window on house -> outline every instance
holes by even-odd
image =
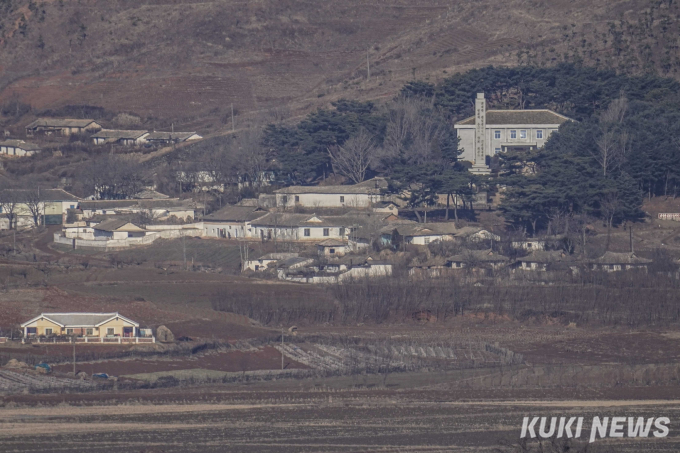
[[[330,254],[335,254],[335,249],[333,248],[332,247],[329,251]]]
[[[526,139],[527,137],[527,131],[525,130],[520,130],[520,138],[522,139]]]
[[[294,199],[296,203],[300,201],[300,197],[296,195]]]
[[[70,205],[70,209],[75,209],[75,205]]]
[[[342,237],[346,236],[345,235],[345,228],[343,227],[342,226],[339,230],[339,235]]]
[[[536,138],[538,139],[542,139],[543,137],[543,130],[537,130],[536,133]]]
[[[66,334],[69,335],[73,335],[74,330],[72,328],[70,329],[66,329]]]
[[[345,198],[344,196],[340,196],[340,202],[343,203],[345,202]]]
[[[430,243],[430,239],[431,238],[428,237],[424,238],[424,242],[425,244],[429,244]]]
[[[501,132],[500,130],[496,130],[495,132],[494,130],[494,138],[496,139],[500,139],[501,137]]]
[[[501,148],[495,148],[494,152],[495,154],[499,154],[501,152]]]
[[[107,328],[107,336],[111,336],[114,335],[115,331],[114,328]]]
[[[532,243],[528,243],[526,244],[528,249],[532,248]]]
[[[93,328],[87,328],[86,331],[86,335],[90,336],[93,335]]]
[[[512,139],[516,139],[517,137],[517,131],[515,130],[511,130],[510,133],[510,138]]]
[[[330,232],[329,228],[324,228],[323,231],[323,236],[329,236]]]
[[[288,200],[288,197],[287,196],[283,196],[282,198],[283,204],[287,204]]]
[[[309,237],[311,235],[310,230],[309,228],[305,228],[304,231],[304,235],[305,237]]]
[[[52,335],[53,331],[53,329],[51,328],[45,328],[44,333],[45,331],[45,335]]]

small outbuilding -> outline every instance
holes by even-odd
[[[348,250],[348,242],[336,239],[327,239],[317,244],[318,255],[331,258],[344,256]]]

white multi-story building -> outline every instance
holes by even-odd
[[[572,119],[547,109],[533,110],[487,110],[484,93],[478,93],[475,105],[475,115],[453,125],[460,139],[460,146],[463,152],[460,160],[472,162],[471,172],[478,174],[490,174],[490,160],[494,155],[511,150],[528,150],[540,148],[545,144],[550,135],[558,129],[560,125]]]

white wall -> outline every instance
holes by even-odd
[[[426,245],[433,242],[440,240],[444,241],[452,239],[451,235],[429,235],[427,236],[407,236],[405,241],[409,244],[418,245]]]
[[[293,207],[297,206],[313,208],[318,207],[368,207],[373,203],[380,201],[380,195],[358,194],[342,194],[344,193],[332,194],[309,193],[307,194],[290,194],[276,193],[277,207]],[[299,201],[296,201],[296,197],[299,197]],[[341,197],[344,197],[344,201],[341,201]],[[284,203],[284,196],[286,200]]]

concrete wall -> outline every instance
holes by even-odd
[[[203,233],[205,237],[232,238],[242,238],[246,236],[246,228],[244,222],[203,222]]]

